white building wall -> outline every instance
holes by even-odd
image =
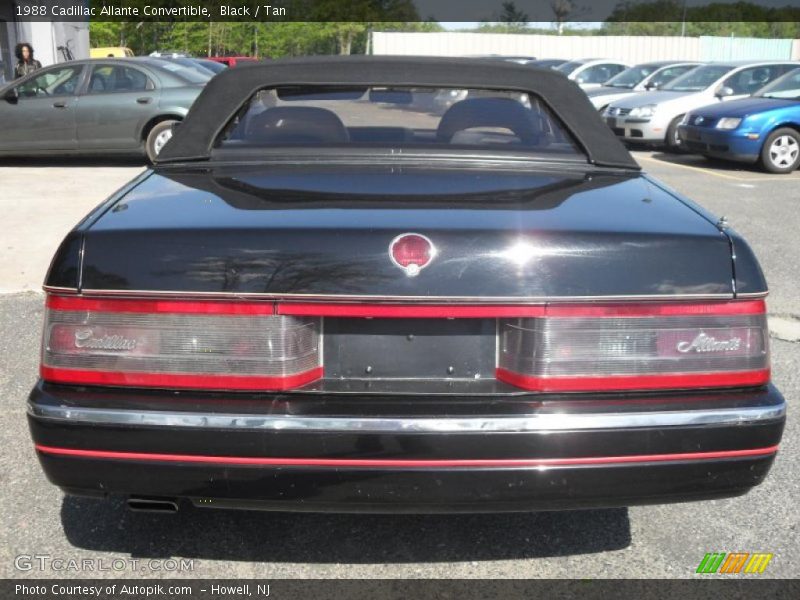
[[[16,31],[16,42],[28,42],[33,46],[35,57],[44,66],[66,61],[65,52],[59,50],[59,47],[68,48],[74,59],[83,59],[89,57],[89,27],[88,22],[73,22],[49,21],[33,22],[15,21],[12,10],[6,10],[10,0],[0,0],[4,6],[0,6],[0,16],[10,12],[12,17],[4,17],[9,21],[14,23]],[[16,5],[42,5],[41,0],[15,0]]]
[[[385,55],[416,55],[449,56],[502,55],[533,56],[539,58],[560,58],[569,59],[591,57],[619,59],[634,63],[658,60],[711,60],[711,56],[703,56],[714,46],[712,38],[665,36],[573,36],[447,32],[424,33],[374,32],[373,37],[373,53]],[[787,39],[782,45],[776,39],[767,44],[743,38],[736,40],[737,47],[752,48],[753,56],[737,57],[744,59],[789,59],[791,44]],[[800,49],[796,40],[792,52],[795,58],[799,58]],[[720,38],[720,43],[731,44],[730,38]]]
[[[36,59],[46,66],[66,61],[65,53],[58,47],[68,48],[75,59],[89,58],[89,32],[87,23],[73,22],[42,22],[16,22],[17,40],[28,42],[33,46]]]

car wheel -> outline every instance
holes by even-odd
[[[149,133],[146,140],[146,154],[152,164],[165,145],[172,137],[172,127],[178,121],[172,120],[166,120],[156,124]]]
[[[800,133],[793,129],[787,128],[782,128],[774,131],[768,136],[762,147],[760,161],[765,170],[774,173],[789,173],[795,170],[800,162]]]
[[[684,151],[684,146],[678,136],[678,127],[684,115],[680,115],[673,119],[667,129],[665,141],[666,143],[667,149],[673,152],[680,152]]]

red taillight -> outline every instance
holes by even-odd
[[[43,340],[41,374],[46,381],[75,384],[116,385],[175,388],[254,390],[281,390],[303,385],[321,377],[320,318],[275,315],[273,303],[245,303],[106,300],[60,297],[50,297],[48,301]]]
[[[704,304],[549,306],[542,317],[500,320],[497,378],[518,387],[539,391],[601,391],[725,387],[759,385],[769,382],[768,331],[763,301]]]
[[[763,385],[770,380],[768,330],[763,300],[699,303],[549,304],[530,305],[398,304],[299,304],[241,301],[131,300],[52,296],[47,301],[41,368],[42,379],[59,383],[201,389],[269,391],[299,387],[323,377],[321,335],[323,318],[448,319],[470,318],[489,319],[497,323],[496,379],[523,389],[545,392],[576,392],[707,388]]]

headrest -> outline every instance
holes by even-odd
[[[525,144],[535,144],[540,134],[531,110],[522,105],[519,101],[511,98],[492,97],[467,99],[456,103],[444,113],[437,129],[437,137],[440,142],[450,143],[454,135],[458,132],[477,127],[489,127],[509,129]]]
[[[335,113],[329,110],[316,107],[272,107],[252,117],[246,125],[246,137],[248,141],[266,143],[344,143],[349,141],[348,133],[343,123]]]

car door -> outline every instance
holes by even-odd
[[[126,64],[100,63],[92,65],[85,90],[82,95],[77,114],[77,127],[78,147],[82,150],[135,150],[141,146],[140,132],[143,125],[157,112],[160,92],[154,78],[143,69]]]
[[[84,66],[80,65],[61,65],[41,70],[34,75],[26,78],[10,89],[5,98],[0,100],[0,152],[23,154],[27,152],[69,151],[76,149],[76,110],[79,100],[77,93],[82,81]]]
[[[725,79],[717,91],[717,97],[724,101],[746,97],[754,93],[786,72],[785,65],[781,64],[772,64],[770,65],[762,65],[744,68],[736,71]],[[720,93],[724,90],[725,93]]]

